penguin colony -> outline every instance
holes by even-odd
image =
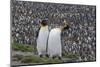
[[[62,33],[61,39],[63,44],[64,48],[62,48],[65,53],[63,54],[72,53],[73,55],[77,55],[75,54],[79,53],[79,61],[85,61],[86,58],[88,62],[89,60],[93,61],[96,60],[96,6],[85,5],[63,4],[48,3],[32,2],[27,2],[12,0],[11,4],[11,14],[12,18],[11,23],[12,21],[11,28],[11,35],[13,38],[13,42],[15,42],[20,44],[24,44],[33,45],[35,49],[36,47],[36,42],[37,36],[36,38],[36,33],[39,27],[38,27],[39,25],[37,23],[38,19],[36,22],[35,19],[40,18],[42,19],[46,17],[50,18],[48,23],[51,28],[51,29],[55,27],[55,23],[56,24],[57,24],[56,26],[58,26],[62,24],[61,21],[63,21],[62,18],[67,18],[67,20],[70,20],[70,29]],[[64,36],[68,35],[67,36],[67,37]]]
[[[60,60],[62,56],[62,50],[61,37],[61,32],[64,31],[69,28],[68,23],[67,25],[66,20],[64,20],[65,26],[57,28],[50,29],[52,30],[49,32],[48,25],[47,26],[47,22],[48,21],[44,20],[40,23],[40,27],[41,27],[39,31],[39,34],[37,40],[37,48],[38,54],[40,57],[44,55],[47,55],[45,56],[53,58],[58,57]]]

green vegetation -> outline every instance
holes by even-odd
[[[42,57],[42,58],[36,55],[29,56],[31,55],[27,56],[19,55],[14,55],[13,57],[13,61],[20,61],[22,63],[33,63],[33,64],[37,63],[35,64],[40,63],[50,63],[48,64],[53,63],[61,63],[62,61],[56,58],[56,59],[49,58],[45,57]],[[24,44],[14,43],[12,45],[12,49],[16,51],[27,52],[25,53],[30,52],[36,52],[36,48],[35,48],[31,45]]]
[[[65,53],[64,56],[66,58],[74,59],[78,59],[79,58],[79,54],[67,53]]]
[[[12,45],[12,49],[16,51],[29,52],[33,52],[35,49],[34,50],[33,46],[24,44],[13,43]]]
[[[79,55],[80,54],[76,54],[63,52],[63,57],[61,57],[65,60],[60,60],[57,58],[54,59],[46,57],[42,57],[42,58],[35,54],[36,50],[36,49],[33,45],[21,44],[17,43],[13,43],[12,45],[12,49],[17,52],[18,51],[23,52],[18,54],[13,55],[13,59],[11,60],[16,61],[20,61],[22,63],[28,63],[37,64],[37,63],[41,64],[45,63],[49,64],[58,63],[62,63],[64,61],[70,60],[74,60],[78,59]],[[34,54],[31,54],[32,52]],[[28,54],[29,52],[30,54]],[[24,54],[24,55],[23,56],[23,54]],[[25,56],[25,54],[26,54],[26,55]]]
[[[48,64],[55,63],[61,63],[62,61],[58,59],[54,59],[45,57],[41,58],[37,56],[28,56],[24,57],[21,61],[23,63],[50,63]]]
[[[36,56],[26,56],[22,58],[21,62],[24,63],[38,63],[42,62],[42,59]]]

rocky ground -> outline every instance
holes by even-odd
[[[73,63],[71,62],[75,63],[80,62],[78,59],[74,58],[73,59],[71,58],[64,57],[60,60],[57,58],[54,59],[50,58],[43,56],[45,57],[40,57],[37,55],[31,52],[26,52],[16,51],[12,51],[12,60],[11,65],[14,66],[24,65],[28,65],[33,64],[33,65],[40,64],[51,64],[64,63]]]
[[[16,43],[12,43],[11,59],[12,60],[11,64],[12,66],[27,65],[43,64],[50,64],[65,63],[70,63],[75,62],[73,63],[81,62],[79,59],[79,55],[78,54],[74,54],[68,53],[64,54],[61,59],[57,58],[58,57],[54,58],[47,57],[45,56],[41,57],[38,55],[37,54],[36,50],[33,45],[23,44]]]
[[[39,22],[43,19],[48,19],[48,24],[50,28],[51,29],[55,27],[63,26],[63,19],[65,19],[69,22],[70,28],[64,32],[63,32],[61,36],[62,38],[63,52],[65,54],[69,53],[74,54],[78,54],[79,56],[78,60],[83,61],[95,61],[96,59],[96,6],[82,5],[65,4],[45,3],[32,2],[20,1],[12,0],[11,5],[11,30],[12,42],[16,42],[22,44],[27,44],[36,46],[36,34],[37,30],[39,27]]]

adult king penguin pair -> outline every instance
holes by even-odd
[[[64,31],[69,28],[68,24],[67,24],[66,20],[64,20],[64,24],[66,24],[62,27],[50,29],[52,30],[49,32],[47,21],[48,20],[43,20],[40,24],[40,29],[38,34],[37,43],[37,47],[38,55],[41,56],[45,55],[53,58],[56,57],[61,58],[62,56],[62,50],[61,37],[61,32]]]

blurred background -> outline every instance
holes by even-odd
[[[42,63],[40,62],[47,63],[56,63],[69,62],[73,62],[90,61],[95,61],[96,59],[96,8],[95,6],[83,5],[65,4],[46,3],[35,2],[21,1],[12,0],[11,3],[11,38],[12,52],[12,56],[13,66],[14,64],[31,63]],[[70,27],[69,30],[64,31],[61,36],[62,43],[63,49],[62,47],[63,53],[63,59],[62,61],[57,59],[55,60],[50,59],[46,58],[41,58],[37,57],[36,42],[36,33],[39,27],[39,22],[43,19],[44,19],[47,18],[48,20],[48,24],[50,27],[50,29],[61,26],[63,26],[63,19],[66,19],[69,23]]]

